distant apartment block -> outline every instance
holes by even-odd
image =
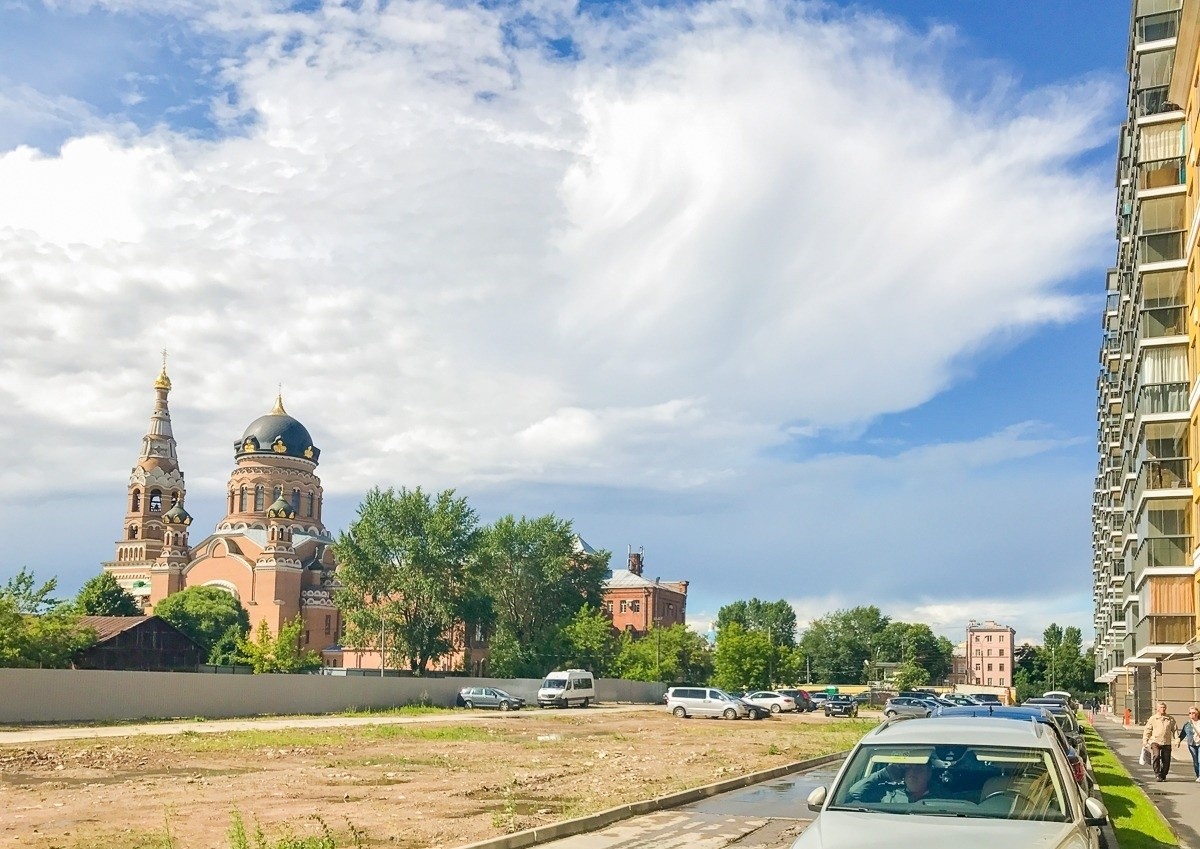
[[[994,687],[1011,687],[1013,683],[1013,650],[1015,646],[1015,629],[990,620],[979,622],[972,619],[968,624],[966,634],[966,664],[964,684]]]

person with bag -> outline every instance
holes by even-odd
[[[1196,778],[1196,782],[1200,782],[1200,707],[1193,706],[1188,710],[1189,718],[1184,724],[1178,733],[1177,748],[1181,742],[1186,741],[1191,755],[1193,768]]]
[[[1171,743],[1176,737],[1178,731],[1175,720],[1167,714],[1167,706],[1165,702],[1158,702],[1156,713],[1147,720],[1143,733],[1143,748],[1149,748],[1151,765],[1159,781],[1165,781],[1169,770],[1171,759]]]

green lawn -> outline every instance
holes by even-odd
[[[1085,720],[1080,723],[1084,731],[1087,748],[1104,803],[1111,817],[1120,849],[1160,849],[1179,846],[1179,842],[1155,806],[1138,786],[1090,724]]]

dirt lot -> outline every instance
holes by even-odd
[[[241,816],[251,833],[258,824],[272,843],[282,837],[316,835],[325,824],[342,846],[453,847],[849,747],[873,723],[825,718],[819,714],[776,717],[760,721],[678,720],[658,708],[585,711],[521,711],[464,723],[464,711],[446,712],[445,721],[274,731],[261,730],[67,741],[0,749],[0,847],[148,849],[206,849],[230,846],[228,835],[234,816]]]

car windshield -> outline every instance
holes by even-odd
[[[1041,748],[1005,747],[989,745],[894,745],[868,744],[859,747],[841,775],[832,795],[828,810],[849,810],[872,813],[1065,822],[1068,817],[1064,783],[1050,750]]]
[[[549,679],[549,678],[543,681],[542,686],[543,689],[563,689],[566,683],[564,679]]]

